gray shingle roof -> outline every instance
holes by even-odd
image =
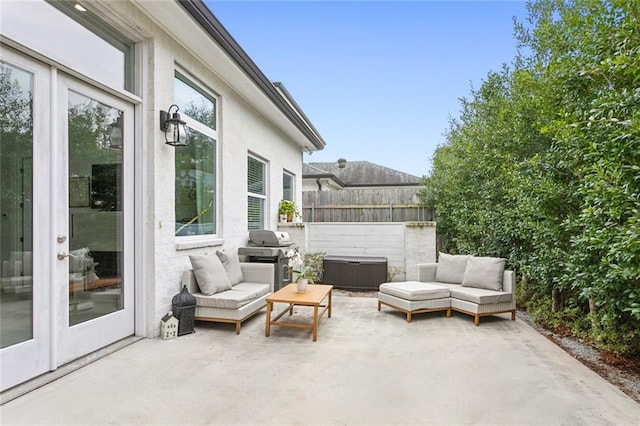
[[[337,162],[314,162],[303,165],[303,178],[308,178],[329,177],[334,176],[343,182],[345,187],[352,186],[415,186],[420,185],[421,179],[415,176],[366,161],[347,161],[342,169]]]

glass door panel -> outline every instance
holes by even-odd
[[[32,166],[33,156],[33,119],[32,108],[33,86],[33,74],[4,62],[0,62],[0,107],[2,111],[0,115],[0,259],[0,348],[5,348],[33,338],[33,261],[32,250],[33,202]]]
[[[68,144],[69,226],[70,230],[69,247],[69,325],[71,326],[123,309],[123,291],[122,245],[123,237],[122,206],[122,177],[123,111],[71,90],[68,97]]]

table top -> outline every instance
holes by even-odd
[[[312,284],[308,284],[306,292],[302,293],[297,293],[297,284],[291,283],[266,298],[267,302],[276,302],[291,303],[299,305],[319,305],[325,297],[332,291],[334,285]]]

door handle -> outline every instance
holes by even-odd
[[[57,258],[60,260],[63,260],[68,257],[70,257],[75,258],[76,256],[70,253],[60,252],[57,254]]]

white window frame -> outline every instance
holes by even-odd
[[[264,159],[256,155],[249,153],[247,157],[247,163],[250,157],[251,158],[263,164],[264,168],[264,194],[250,192],[247,184],[247,230],[253,230],[249,226],[249,198],[251,197],[263,200],[263,208],[261,214],[262,229],[264,228],[267,222],[266,212],[268,204],[268,193],[269,171],[268,162]],[[249,170],[247,165],[247,183],[248,181],[248,174]]]
[[[73,74],[80,73],[119,91],[124,91],[134,94],[135,50],[133,42],[124,38],[115,31],[100,23],[100,19],[90,10],[80,12],[67,2],[53,1],[24,1],[2,2],[2,13],[1,24],[3,35],[14,40],[19,40],[20,44],[49,58],[53,58]],[[34,22],[56,22],[56,31],[34,31]]]
[[[295,176],[294,174],[283,169],[283,173],[282,194],[282,199],[285,200],[291,201],[295,201]],[[285,176],[289,177],[291,180],[291,198],[287,199],[285,195]]]
[[[173,81],[178,78],[176,73],[180,74],[182,78],[188,80],[193,89],[215,100],[215,129],[212,128],[188,116],[182,109],[179,112],[181,118],[189,128],[215,140],[215,162],[214,166],[215,172],[215,191],[214,200],[215,214],[213,219],[215,223],[216,232],[212,234],[182,236],[174,235],[177,250],[209,246],[217,246],[222,245],[224,241],[220,235],[220,196],[221,192],[220,183],[220,156],[219,121],[219,109],[220,101],[218,96],[197,79],[180,67],[176,67],[173,74]],[[174,163],[174,175],[175,173],[175,161]],[[174,212],[175,210],[175,199],[174,201]]]

